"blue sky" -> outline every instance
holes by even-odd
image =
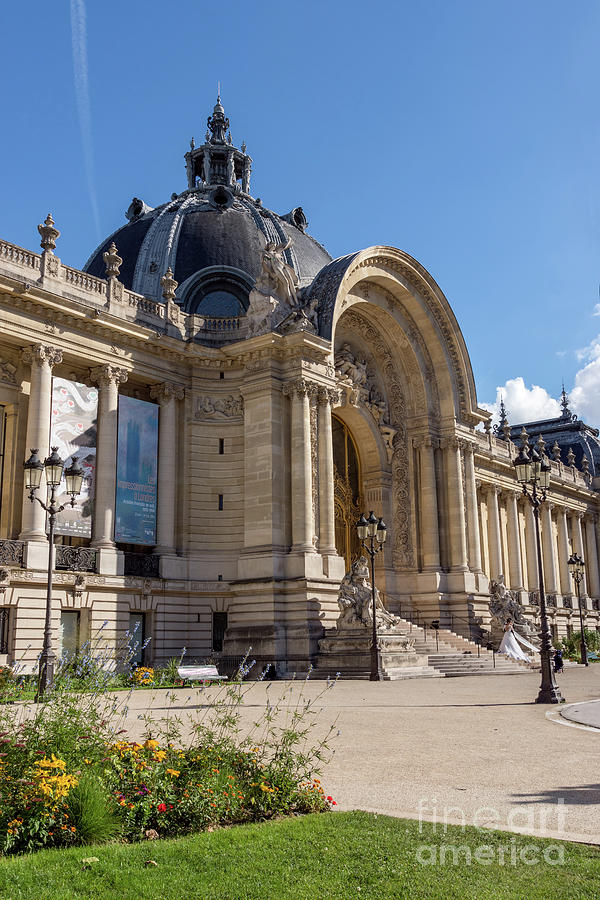
[[[498,386],[504,386],[512,420],[553,413],[563,378],[577,408],[592,424],[600,425],[600,258],[599,122],[597,113],[600,7],[594,2],[437,0],[382,2],[225,3],[61,0],[52,4],[4,4],[0,19],[5,39],[0,66],[3,84],[2,194],[0,236],[29,249],[38,247],[37,225],[50,209],[62,234],[56,251],[67,264],[81,267],[99,240],[124,222],[124,212],[134,194],[154,207],[185,187],[183,157],[191,136],[202,139],[219,80],[235,143],[245,140],[254,161],[253,194],[281,214],[301,204],[309,220],[309,230],[335,256],[375,244],[389,244],[410,252],[434,275],[452,305],[469,347],[480,402],[494,403]]]

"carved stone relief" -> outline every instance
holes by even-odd
[[[315,531],[318,532],[319,514],[319,477],[318,454],[318,411],[317,396],[316,391],[310,406],[310,430],[311,448],[312,486],[312,497],[313,519]]]
[[[0,381],[13,385],[16,385],[16,373],[17,369],[15,365],[4,359],[0,359]]]
[[[243,416],[243,398],[230,395],[225,398],[214,398],[207,396],[201,396],[196,398],[195,411],[195,419],[200,420],[215,418],[221,419],[224,418],[239,418]]]

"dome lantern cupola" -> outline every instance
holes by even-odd
[[[194,190],[212,185],[224,185],[249,195],[252,158],[246,154],[246,147],[244,143],[241,150],[234,147],[229,129],[229,120],[225,114],[219,95],[212,114],[208,117],[205,143],[197,148],[192,138],[189,151],[185,154],[188,189]]]

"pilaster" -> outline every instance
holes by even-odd
[[[177,401],[182,400],[184,396],[184,388],[180,385],[167,382],[151,386],[150,397],[157,400],[160,406],[159,423],[157,538],[157,545],[154,552],[161,555],[175,555],[175,509],[177,482]]]
[[[37,449],[41,461],[48,455],[51,420],[52,385],[52,368],[62,362],[62,351],[55,347],[41,344],[36,344],[23,351],[23,361],[31,366],[29,401],[27,417],[27,435],[26,444],[27,450]],[[30,501],[26,493],[23,498],[20,540],[26,541],[46,542],[45,518],[46,514],[39,503]],[[44,498],[46,493],[45,480],[45,473],[43,473],[39,493],[40,498]]]
[[[126,369],[107,364],[90,369],[90,376],[93,383],[97,384],[99,389],[98,412],[98,427],[94,511],[91,546],[104,550],[115,550],[114,538],[117,449],[118,385],[126,382],[128,377]]]

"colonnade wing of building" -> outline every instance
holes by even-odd
[[[539,586],[532,511],[518,487],[513,464],[521,431],[515,424],[492,431],[489,414],[479,408],[467,349],[451,307],[432,277],[411,257],[391,247],[374,247],[334,260],[306,231],[306,217],[300,206],[280,217],[249,195],[250,156],[234,147],[219,100],[204,144],[186,154],[188,188],[155,209],[135,197],[127,212],[128,223],[100,246],[82,272],[66,265],[53,253],[59,234],[50,215],[40,227],[41,255],[0,240],[0,661],[35,667],[43,636],[48,553],[46,513],[23,490],[23,462],[35,447],[43,460],[54,442],[66,460],[77,454],[84,465],[86,487],[75,511],[60,513],[52,603],[52,633],[57,653],[76,653],[95,634],[116,653],[132,636],[137,661],[160,663],[187,650],[188,659],[218,658],[225,667],[252,649],[252,656],[284,673],[303,669],[317,657],[319,641],[337,621],[339,584],[360,551],[355,525],[360,514],[372,510],[388,524],[388,540],[378,558],[376,579],[387,607],[398,615],[484,638],[490,627],[490,581],[504,582],[532,621],[538,621]],[[598,517],[600,446],[597,433],[571,415],[565,398],[560,419],[528,424],[524,439],[543,447],[552,434],[550,498],[541,511],[544,574],[554,634],[563,635],[578,625],[578,609],[566,560],[576,551],[587,561],[582,591],[586,627],[599,628]]]

